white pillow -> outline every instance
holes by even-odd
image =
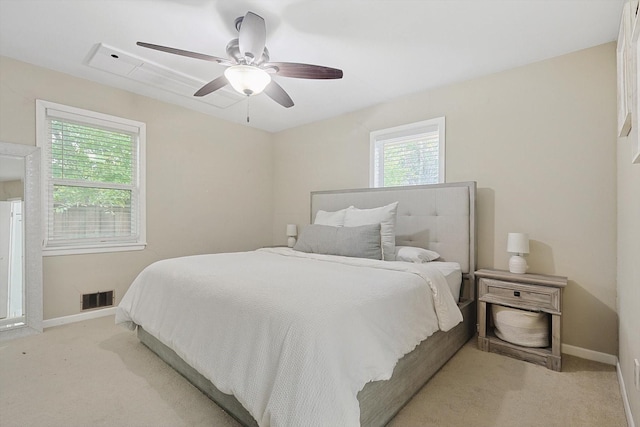
[[[359,209],[352,206],[347,210],[344,221],[344,226],[349,227],[373,224],[381,224],[381,237],[383,256],[383,260],[392,261],[395,259],[395,227],[398,202],[395,202],[382,207],[370,209]]]
[[[395,256],[396,261],[401,261],[417,263],[423,263],[433,261],[439,258],[440,256],[437,252],[431,251],[423,248],[406,246],[397,246]]]
[[[333,212],[329,212],[322,210],[318,210],[314,222],[315,225],[325,225],[329,226],[340,227],[344,226],[345,215],[347,210],[353,207],[352,205],[351,207],[340,210]]]

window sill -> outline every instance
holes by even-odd
[[[115,252],[134,251],[143,250],[146,246],[146,242],[138,242],[140,243],[125,244],[121,244],[106,246],[79,246],[67,247],[43,248],[42,253],[43,256],[53,256],[76,255],[83,254],[106,253]]]

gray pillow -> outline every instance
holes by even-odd
[[[374,224],[352,227],[337,227],[313,224],[304,227],[293,249],[302,252],[344,256],[375,259],[382,260],[382,255],[380,231],[380,224]]]

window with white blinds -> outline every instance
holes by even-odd
[[[370,187],[386,187],[443,183],[445,176],[445,117],[433,119],[392,128],[375,131],[370,134],[371,151],[370,166]]]
[[[44,255],[119,251],[143,249],[145,245],[145,199],[144,182],[145,124],[130,120],[44,101],[38,100],[36,104],[37,110],[37,145],[42,148],[43,167],[44,249]]]

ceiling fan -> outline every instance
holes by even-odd
[[[245,16],[235,19],[235,26],[239,33],[238,38],[232,40],[227,44],[226,51],[229,58],[227,59],[199,53],[137,41],[137,45],[147,48],[198,59],[214,62],[228,67],[222,76],[216,78],[199,89],[193,96],[201,97],[211,93],[229,84],[238,92],[247,96],[256,95],[264,91],[269,97],[287,109],[295,104],[283,88],[270,77],[274,75],[294,78],[311,79],[339,79],[343,77],[343,70],[327,67],[308,64],[284,62],[270,62],[268,50],[265,45],[266,41],[266,26],[263,18],[252,12],[248,12]]]

